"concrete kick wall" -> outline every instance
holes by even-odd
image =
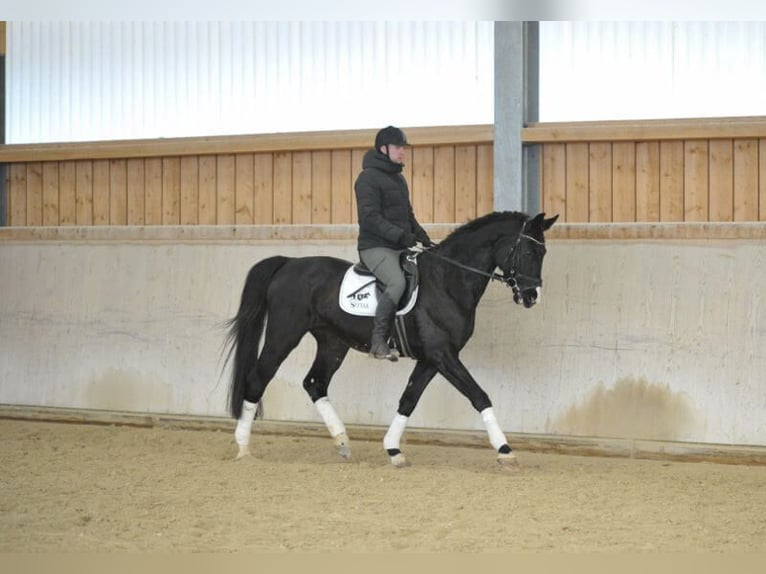
[[[475,335],[461,354],[462,359],[493,400],[500,423],[507,432],[657,439],[766,446],[766,304],[762,290],[766,282],[766,242],[738,240],[690,241],[552,239],[544,267],[545,287],[541,303],[529,311],[513,304],[509,289],[491,283],[479,307]],[[226,240],[146,240],[116,239],[100,241],[73,233],[69,239],[0,241],[0,404],[224,416],[229,372],[221,373],[222,323],[236,312],[245,275],[255,261],[274,254],[356,257],[354,240],[243,241],[234,236]],[[349,424],[388,425],[414,362],[382,363],[352,352],[335,378],[329,394],[342,418]],[[263,397],[267,420],[320,421],[302,386],[302,380],[313,358],[314,341],[308,336],[286,361]],[[411,420],[412,427],[482,430],[479,414],[439,375],[425,393]]]

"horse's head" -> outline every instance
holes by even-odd
[[[538,302],[542,285],[541,277],[543,260],[546,252],[544,233],[558,220],[558,215],[545,220],[545,214],[541,213],[536,216],[525,221],[518,235],[512,237],[498,245],[497,254],[498,266],[502,270],[508,285],[512,287],[514,302],[518,304],[523,304],[525,308],[530,308]]]

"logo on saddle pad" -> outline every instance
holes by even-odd
[[[341,309],[350,314],[358,316],[374,316],[377,308],[378,296],[375,277],[369,271],[360,273],[355,270],[355,266],[351,265],[347,270],[343,278],[340,289],[339,302]],[[412,278],[408,277],[408,286],[402,299],[406,299],[406,304],[400,306],[396,314],[402,316],[411,310],[417,299],[418,287],[411,288],[410,283]]]

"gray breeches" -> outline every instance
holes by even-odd
[[[404,292],[406,286],[405,277],[399,262],[401,250],[394,250],[386,248],[372,248],[359,251],[360,258],[363,262],[385,286],[385,293],[396,303],[398,303]]]

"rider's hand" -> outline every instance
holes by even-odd
[[[404,232],[400,240],[400,242],[403,246],[407,248],[414,247],[417,242],[416,236],[412,233],[408,232]]]

